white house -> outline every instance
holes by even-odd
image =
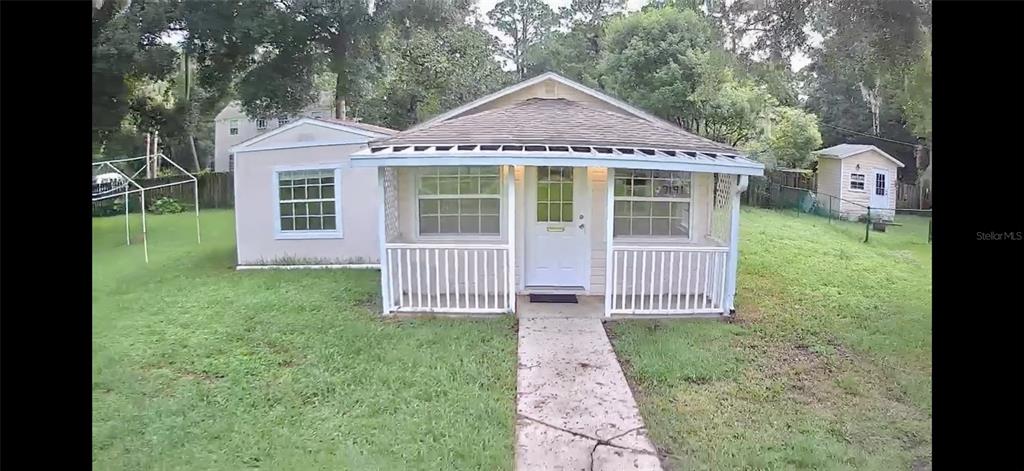
[[[328,119],[302,118],[296,121],[243,142],[230,149],[236,157],[234,175],[237,255],[239,266],[306,263],[323,264],[377,264],[379,251],[376,227],[376,173],[371,169],[350,168],[349,154],[365,147],[370,140],[386,137],[397,131],[366,124]]]
[[[380,264],[383,314],[402,312],[470,313],[513,313],[518,293],[565,293],[603,297],[605,315],[729,315],[734,308],[740,195],[750,175],[762,175],[764,167],[733,148],[690,133],[619,100],[550,72],[533,78],[440,115],[399,134],[362,132],[342,123],[329,130],[312,119],[261,141],[255,138],[236,147],[237,161],[235,174],[240,264],[268,263],[275,258],[287,258]],[[298,137],[312,132],[313,127],[325,128],[320,134]]]
[[[253,137],[279,128],[302,117],[325,118],[333,117],[333,108],[329,97],[324,96],[317,103],[306,108],[296,115],[280,116],[266,116],[253,118],[246,115],[238,102],[231,102],[215,116],[215,139],[214,172],[229,172],[234,170],[231,148]]]
[[[896,202],[897,168],[905,167],[903,163],[873,145],[847,144],[841,144],[814,152],[818,156],[817,176],[817,189],[819,203],[829,196],[833,197],[833,212],[844,218],[855,219],[867,215],[869,206],[872,219],[892,220],[895,214]]]

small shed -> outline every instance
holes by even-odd
[[[900,161],[873,145],[851,144],[840,144],[814,152],[818,159],[816,192],[819,202],[829,198],[832,211],[841,217],[854,220],[866,215],[870,206],[871,219],[893,220],[896,206],[897,170],[905,166]]]

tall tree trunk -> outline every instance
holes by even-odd
[[[198,172],[202,170],[198,156],[195,143],[195,138],[193,134],[190,134],[188,137],[190,148],[191,153],[196,171]]]
[[[347,54],[348,50],[347,37],[343,34],[339,34],[334,38],[333,57],[331,61],[332,68],[336,75],[335,92],[335,107],[334,118],[343,120],[346,119],[347,112],[346,101],[349,91],[348,61]]]

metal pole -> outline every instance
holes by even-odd
[[[195,214],[197,233],[197,243],[201,244],[200,222],[199,215],[199,206],[198,185],[198,181],[196,178],[194,181],[194,190],[195,201],[194,199],[195,207]]]
[[[140,194],[141,205],[142,219],[142,227],[144,247],[144,252],[145,260],[147,264],[149,263],[148,248],[147,228],[146,221],[146,215],[145,194],[144,189]]]
[[[931,243],[932,241],[932,221],[933,221],[930,217],[929,220],[929,225],[928,238],[928,242]]]
[[[864,242],[867,243],[869,239],[869,235],[871,224],[871,219],[870,206],[868,206],[867,209],[867,219],[865,231],[865,237]]]
[[[130,194],[125,194],[125,218],[126,238],[126,242],[129,247],[131,243],[130,241],[129,218],[129,212]]]

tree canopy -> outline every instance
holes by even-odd
[[[500,0],[490,12],[477,12],[475,0],[331,0],[263,0],[164,2],[113,1],[103,2],[93,13],[94,67],[94,147],[96,155],[118,155],[142,148],[138,134],[159,129],[173,151],[198,167],[209,161],[183,149],[212,149],[212,119],[230,100],[237,100],[250,116],[297,112],[325,94],[334,98],[335,114],[402,129],[526,77],[550,70],[610,93],[699,135],[749,150],[772,165],[808,166],[813,148],[843,142],[870,142],[907,161],[917,140],[931,142],[931,5],[923,0],[781,0],[773,2],[719,1],[677,0],[652,0],[639,11],[626,11],[624,0],[574,0],[555,12],[546,0]],[[791,70],[792,59],[801,53],[811,60],[801,71]]]

